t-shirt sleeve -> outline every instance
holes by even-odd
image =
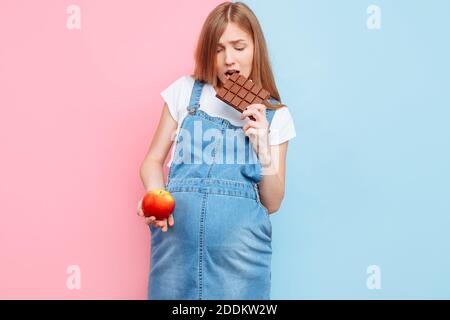
[[[172,83],[165,89],[160,93],[162,97],[167,104],[170,112],[174,120],[178,122],[180,115],[180,106],[184,104],[186,86],[187,78],[186,76],[182,76]]]
[[[295,137],[296,137],[296,132],[294,123],[291,115],[287,107],[283,107],[277,110],[276,110],[274,115],[270,126],[269,141],[270,145],[277,145],[287,141]]]

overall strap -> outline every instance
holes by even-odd
[[[187,108],[189,114],[195,114],[196,110],[198,109],[200,105],[199,103],[202,90],[203,87],[205,83],[198,80],[195,80],[192,91],[189,104]]]

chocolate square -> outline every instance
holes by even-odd
[[[245,98],[246,94],[247,96],[248,91],[246,90],[244,89],[246,88],[241,88],[238,93],[238,95],[241,99]]]
[[[251,92],[255,95],[257,95],[262,88],[260,85],[255,84],[251,90]]]
[[[263,102],[263,100],[258,97],[257,97],[253,100],[253,104],[257,104],[258,103],[259,104]]]
[[[244,88],[247,90],[251,90],[251,89],[254,85],[254,84],[251,80],[247,80],[244,85]]]
[[[255,98],[255,95],[254,95],[250,92],[246,95],[245,100],[251,104],[252,104]]]
[[[231,102],[235,95],[233,93],[229,92],[224,96],[224,98],[226,101],[230,101]]]
[[[263,89],[258,93],[258,97],[264,100],[269,98],[270,96],[269,92],[267,90]]]
[[[232,81],[226,81],[223,86],[225,88],[228,90],[232,87],[233,83]]]
[[[245,110],[250,104],[244,100],[242,100],[238,107],[240,108],[238,109]]]
[[[230,90],[232,93],[237,94],[241,87],[237,84],[236,83],[234,84],[233,85]]]
[[[222,87],[217,94],[221,97],[225,97],[225,96],[228,91],[226,88]]]
[[[233,105],[238,106],[242,100],[242,99],[237,96],[235,96],[232,101],[231,101]]]
[[[229,79],[233,81],[233,82],[237,82],[235,81],[239,78],[239,74],[240,73],[236,72],[232,74]]]
[[[236,81],[235,81],[239,86],[243,86],[245,84],[246,80],[246,78],[240,75]]]

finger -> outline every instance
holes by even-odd
[[[139,201],[136,209],[136,213],[139,217],[140,214],[140,210],[142,209],[141,201]]]
[[[154,222],[154,217],[145,217],[145,219],[144,219],[146,224],[153,224]]]
[[[241,119],[245,119],[248,116],[250,120],[250,118],[252,115],[255,120],[256,121],[263,121],[262,115],[256,110],[254,109],[247,109],[242,112]]]
[[[168,219],[169,226],[173,227],[172,226],[174,225],[174,221],[173,214],[171,214]]]
[[[245,135],[251,137],[251,136],[253,137],[257,136],[257,129],[255,128],[250,128],[252,127],[248,128],[245,132]]]
[[[251,104],[245,109],[254,109],[258,111],[259,112],[265,111],[266,108],[264,104],[258,103],[253,103],[255,104]]]
[[[243,130],[245,131],[250,128],[257,128],[259,127],[259,123],[255,121],[251,120],[247,120],[249,121],[243,126]]]
[[[241,116],[244,118],[247,116],[250,117],[252,114],[256,121],[262,121],[266,118],[265,113],[265,109],[264,105],[258,104],[251,104],[253,105],[249,105],[243,112]]]
[[[163,232],[167,232],[168,228],[167,223],[167,219],[165,219],[164,221],[163,219],[163,223],[162,230]]]
[[[153,223],[154,226],[157,227],[161,227],[161,221],[159,220],[154,220]]]
[[[258,133],[260,130],[261,135],[264,135],[266,131],[267,133],[268,131],[268,122],[265,126],[263,123],[251,120],[249,120],[243,127],[242,129],[245,131],[250,128],[254,128],[258,130]]]
[[[143,217],[144,215],[144,213],[141,207],[138,211],[138,216],[139,216]]]

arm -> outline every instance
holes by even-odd
[[[177,122],[172,118],[167,105],[165,102],[160,118],[159,123],[148,151],[140,167],[140,176],[146,190],[158,188],[164,189],[165,185],[164,180],[164,173],[163,168],[165,160],[172,144],[172,136],[177,128]]]
[[[262,165],[262,176],[261,180],[258,184],[261,203],[265,206],[270,213],[276,212],[279,208],[283,199],[285,190],[285,166],[288,142],[287,141],[278,145],[270,146],[268,137],[269,125],[265,114],[266,107],[262,104],[251,104],[242,113],[241,120],[251,115],[256,119],[250,120],[243,126],[244,133],[249,137],[253,147]]]
[[[279,145],[269,147],[269,155],[261,155],[260,158],[263,158],[262,163],[264,163],[262,174],[262,178],[258,185],[259,189],[261,203],[268,209],[269,213],[273,213],[278,210],[284,197],[285,189],[285,167],[288,144],[287,141]]]

